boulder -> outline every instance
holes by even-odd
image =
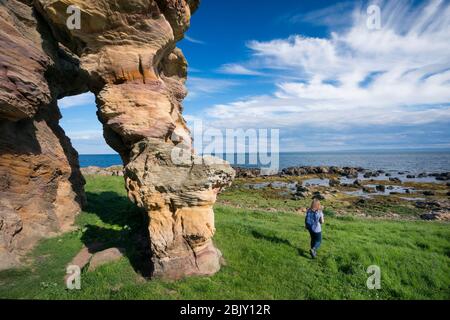
[[[439,202],[435,201],[418,201],[414,203],[417,208],[424,209],[437,209],[441,208],[441,204]]]
[[[107,263],[114,262],[120,260],[124,255],[125,250],[122,248],[109,248],[102,251],[96,252],[92,257],[90,260],[89,264],[88,271],[93,271],[99,267]]]
[[[359,186],[357,187],[362,186],[362,181],[358,179],[356,179],[353,183],[354,186]]]
[[[446,221],[450,221],[450,212],[446,210],[443,210],[439,211],[434,211],[420,215],[420,218],[424,220],[433,220]]]
[[[333,178],[329,180],[329,184],[331,188],[332,187],[340,186],[341,184],[340,180],[336,179],[333,179]]]

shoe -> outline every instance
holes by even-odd
[[[310,254],[312,259],[314,259],[316,256],[316,251],[314,249],[310,249]]]

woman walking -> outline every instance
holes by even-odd
[[[321,205],[319,199],[313,199],[311,206],[307,211],[305,219],[305,228],[309,231],[311,239],[311,246],[310,253],[313,260],[317,255],[317,251],[321,245],[322,237],[322,230],[321,226],[324,222],[324,218]]]

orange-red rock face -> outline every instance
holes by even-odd
[[[214,246],[211,239],[215,232],[213,206],[218,192],[232,181],[235,173],[228,164],[197,157],[192,150],[190,133],[182,116],[182,101],[187,93],[184,85],[187,73],[187,63],[181,51],[174,46],[189,26],[192,11],[198,6],[198,0],[120,0],[114,1],[92,0],[35,0],[38,24],[44,24],[43,28],[30,27],[19,30],[16,41],[37,49],[29,55],[23,55],[24,66],[15,71],[19,78],[32,73],[33,98],[19,103],[21,91],[13,88],[6,77],[1,79],[0,87],[9,89],[0,95],[0,117],[10,132],[17,133],[17,124],[25,117],[33,128],[37,126],[35,117],[41,113],[50,114],[54,113],[52,101],[65,95],[90,90],[97,96],[98,116],[103,125],[105,140],[121,155],[125,166],[124,175],[129,198],[146,211],[149,217],[149,230],[154,276],[177,278],[188,275],[203,275],[215,273],[220,267],[220,253]],[[54,198],[52,203],[57,208],[65,207],[69,213],[57,215],[70,218],[82,202],[76,155],[57,124],[58,118],[43,121],[54,130],[54,137],[47,131],[45,139],[59,138],[61,147],[52,153],[40,148],[37,157],[49,157],[48,163],[63,168],[59,188],[52,187]],[[18,166],[10,162],[19,152],[13,149],[6,149],[0,144],[0,167],[11,176],[26,178],[33,174],[30,169],[15,171]],[[66,25],[68,5],[76,5],[81,11],[81,29],[69,30]],[[174,148],[181,146],[185,151],[188,160],[181,164],[173,159]],[[9,52],[0,62],[11,70],[12,56],[19,54],[5,45]],[[38,173],[40,185],[47,186],[54,182],[44,179],[51,170],[47,169],[45,174]],[[60,74],[71,81],[52,83],[52,76]],[[24,166],[31,161],[31,153],[26,153],[23,157]],[[17,208],[9,206],[9,215],[19,216]],[[9,43],[9,35],[1,34],[0,43]],[[0,203],[6,203],[11,196],[5,193]],[[20,195],[27,190],[18,188],[14,194]],[[53,43],[51,51],[41,43]],[[34,214],[27,209],[23,216],[30,217]],[[47,212],[47,220],[54,220],[44,208],[43,215]],[[65,48],[69,49],[78,56],[70,56]],[[16,195],[16,202],[21,204],[22,198]],[[5,12],[7,22],[12,12]],[[74,205],[66,203],[72,197]],[[42,81],[35,85],[39,76]],[[32,8],[22,5],[27,11]],[[58,48],[57,42],[65,46]],[[43,201],[48,205],[50,199]]]
[[[54,83],[59,74],[51,68],[58,68],[61,73],[64,69],[65,52],[59,50],[56,42],[51,43],[50,31],[38,22],[31,7],[16,1],[6,1],[0,8],[0,100],[0,269],[14,266],[19,263],[18,257],[31,248],[39,239],[70,229],[74,219],[85,200],[83,188],[84,180],[79,171],[78,156],[58,123],[60,115],[56,105],[56,96],[61,93],[59,84]],[[66,77],[71,77],[74,73],[68,72]],[[66,90],[73,89],[68,86]]]

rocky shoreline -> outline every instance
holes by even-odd
[[[388,172],[384,170],[371,170],[360,167],[348,167],[326,166],[295,166],[282,169],[279,173],[273,174],[267,176],[300,176],[316,174],[327,174],[336,175],[350,179],[356,179],[361,173],[364,178],[372,178],[384,176],[392,180],[394,173]],[[432,177],[440,181],[445,181],[450,180],[450,172],[429,173],[423,172],[415,174],[405,171],[400,171],[394,174],[397,175],[404,176],[409,179]],[[251,178],[263,176],[259,168],[232,167],[236,172],[236,178]]]
[[[430,173],[423,172],[416,174],[409,172],[390,172],[383,170],[369,170],[359,167],[298,166],[286,168],[274,175],[262,175],[260,169],[250,168],[235,168],[237,176],[243,183],[243,187],[254,190],[273,190],[272,194],[279,194],[286,199],[303,203],[315,198],[325,201],[329,204],[348,203],[363,215],[365,211],[375,208],[386,208],[390,205],[396,205],[406,210],[416,209],[416,216],[406,215],[415,219],[428,220],[450,221],[450,172]],[[388,213],[384,217],[402,218],[406,217]]]
[[[118,165],[114,166],[112,166],[103,168],[103,167],[94,166],[82,167],[80,172],[84,175],[91,175],[112,176],[124,176],[123,167],[124,166]]]
[[[271,177],[275,176],[284,177],[297,177],[309,175],[336,175],[350,179],[357,179],[361,176],[366,179],[386,177],[387,180],[394,182],[399,182],[400,178],[396,176],[403,176],[407,179],[433,178],[438,181],[450,181],[450,172],[438,172],[431,173],[423,172],[415,174],[405,171],[401,171],[394,173],[388,172],[384,170],[370,170],[360,167],[348,167],[326,166],[296,166],[283,169],[278,173],[268,175],[266,174],[262,174],[260,169],[258,168],[232,167],[236,172],[236,178],[242,178]],[[106,167],[90,166],[81,168],[82,175],[123,176],[123,168],[120,164],[114,166]]]
[[[340,196],[346,196],[356,199],[356,205],[362,207],[370,205],[369,201],[375,200],[379,196],[409,201],[414,207],[425,211],[418,218],[425,220],[437,220],[450,221],[450,177],[450,172],[413,174],[409,172],[389,172],[382,170],[369,170],[359,167],[313,166],[299,166],[286,168],[274,175],[262,175],[260,169],[235,167],[236,177],[242,181],[245,188],[252,189],[261,189],[284,190],[292,200],[299,200],[313,198],[317,198],[321,200],[331,200]],[[113,166],[104,168],[90,166],[81,169],[82,175],[123,176],[123,166]],[[439,186],[438,191],[432,186]]]

